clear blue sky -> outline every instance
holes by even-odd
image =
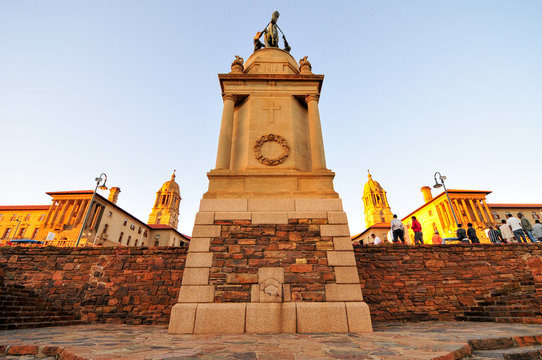
[[[0,1],[0,95],[1,149],[0,204],[48,204],[47,191],[94,188],[93,178],[104,171],[109,177],[109,185],[121,187],[119,205],[146,222],[157,190],[176,168],[182,196],[180,231],[190,234],[201,196],[207,188],[206,172],[214,167],[222,106],[217,74],[228,72],[235,54],[247,59],[252,52],[252,36],[266,25],[274,9],[280,11],[279,25],[286,33],[296,60],[308,54],[315,73],[326,75],[320,105],[328,168],[336,172],[335,187],[343,199],[353,235],[364,229],[361,195],[368,168],[385,189],[393,212],[402,216],[422,204],[421,186],[431,184],[436,170],[448,176],[448,188],[491,190],[488,202],[542,202],[541,138],[542,134],[542,1],[353,1],[347,2],[237,1],[5,1]]]

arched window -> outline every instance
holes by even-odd
[[[123,236],[123,232],[121,232],[120,235],[118,242],[120,243],[122,240]]]
[[[103,234],[106,234],[108,229],[108,224],[106,224],[104,225]]]
[[[127,243],[126,241],[126,246],[129,246],[130,245],[131,237],[132,236],[128,236]]]
[[[157,239],[154,244],[154,246],[159,246],[159,242]]]
[[[135,242],[134,246],[137,246],[138,244],[138,239],[136,239]]]

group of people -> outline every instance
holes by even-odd
[[[528,219],[518,212],[517,218],[511,214],[507,214],[508,220],[502,220],[502,224],[499,227],[490,225],[487,231],[487,235],[492,243],[498,244],[503,243],[521,242],[528,243],[527,238],[531,242],[542,242],[542,225],[539,220],[535,220],[535,224],[532,226]],[[395,244],[405,244],[405,231],[403,223],[394,214],[391,223],[391,228],[388,234],[388,238]],[[476,230],[472,223],[468,223],[466,231],[460,223],[456,232],[456,240],[466,243],[480,243]],[[414,233],[414,245],[424,244],[423,238],[422,227],[420,223],[415,216],[412,216],[411,228]],[[433,244],[442,244],[443,240],[438,231],[436,231],[431,240]],[[382,239],[374,234],[371,234],[374,244],[378,245],[382,243]]]

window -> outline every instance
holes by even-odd
[[[136,239],[134,245],[135,246],[139,245],[138,244],[138,239]]]
[[[2,237],[3,239],[7,239],[8,238],[11,231],[11,228],[7,228],[4,233]]]
[[[123,232],[121,232],[120,235],[118,242],[120,243],[122,240],[123,236]]]
[[[127,218],[125,218],[123,224],[123,226],[126,226],[127,224],[127,220],[128,222]]]
[[[35,229],[32,235],[31,239],[35,239],[36,236],[38,232],[39,228],[35,228]]]
[[[112,217],[112,211],[109,211],[108,214],[109,217]]]
[[[147,237],[147,231],[146,229],[143,233],[143,237]]]
[[[533,212],[532,215],[533,219],[538,220],[536,219],[540,219],[540,216],[535,212]]]
[[[432,210],[429,210],[428,212],[429,216],[432,216],[433,215]]]
[[[105,224],[103,230],[103,234],[106,234],[108,229],[108,224]]]
[[[17,218],[17,214],[16,214],[12,215],[12,216],[10,220],[11,221],[15,221]]]
[[[126,241],[126,246],[129,246],[130,245],[131,237],[132,236],[128,236],[127,243]]]
[[[27,214],[25,217],[24,221],[28,221],[30,219],[31,215],[32,214]]]
[[[142,230],[140,226],[138,229],[138,234],[141,234]]]
[[[45,214],[41,214],[39,218],[39,221],[43,221],[45,218]]]
[[[22,237],[24,235],[26,228],[22,227],[19,232],[18,237]]]
[[[499,220],[500,218],[500,217],[497,212],[493,212],[492,214],[495,220]]]
[[[133,223],[131,223],[130,228],[132,230],[136,229],[135,228],[135,224]]]
[[[157,239],[154,244],[154,246],[159,246],[159,242]]]

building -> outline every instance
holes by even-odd
[[[457,224],[461,224],[466,229],[468,223],[472,223],[481,242],[490,243],[485,231],[490,226],[500,224],[507,214],[516,215],[521,212],[531,223],[542,218],[542,204],[487,204],[486,197],[492,192],[483,190],[469,190],[449,189],[448,194],[450,198],[450,203],[444,191],[433,198],[430,186],[423,186],[421,190],[424,202],[423,204],[402,218],[405,229],[405,241],[410,245],[414,236],[411,226],[411,219],[414,215],[422,226],[424,243],[431,243],[432,237],[437,230],[444,239],[456,237]],[[371,233],[385,240],[390,229],[389,221],[385,221],[387,200],[385,193],[379,183],[374,181],[369,173],[369,181],[365,184],[363,199],[365,214],[366,230],[352,237],[352,241],[367,244],[372,243]]]
[[[456,221],[466,229],[468,223],[472,223],[477,232],[480,242],[485,243],[490,242],[484,231],[490,225],[494,225],[495,221],[492,216],[492,212],[486,202],[486,197],[492,191],[474,190],[466,190],[448,189],[448,193],[452,207],[452,209],[444,191],[433,198],[430,187],[424,185],[421,189],[425,203],[404,217],[402,221],[405,226],[405,231],[408,231],[409,237],[413,239],[414,234],[411,228],[411,217],[415,216],[422,226],[422,230],[424,243],[431,243],[431,239],[436,230],[444,238],[448,238],[455,237],[457,226]]]
[[[488,205],[496,222],[499,223],[504,219],[507,219],[507,214],[511,214],[516,217],[518,213],[522,213],[532,224],[536,220],[542,220],[542,204],[502,204],[492,203]]]
[[[42,241],[45,245],[60,246],[98,246],[180,246],[188,244],[190,238],[177,230],[180,201],[180,190],[173,173],[171,180],[165,183],[159,191],[149,220],[153,219],[153,223],[145,223],[118,206],[117,202],[120,191],[119,187],[112,187],[107,198],[91,190],[46,192],[52,197],[52,205],[32,205],[0,206],[0,244],[4,244],[11,240],[33,240]],[[152,216],[160,212],[166,215],[162,216]],[[156,213],[157,204],[160,204],[160,210]],[[165,193],[162,189],[168,189]]]
[[[387,198],[386,192],[382,187],[379,182],[373,180],[372,175],[368,171],[368,180],[364,187],[362,199],[364,207],[364,211],[366,230],[352,237],[352,241],[361,244],[372,244],[374,241],[370,235],[374,234],[379,237],[385,242],[387,241],[387,236],[390,229],[390,223],[393,217]]]

